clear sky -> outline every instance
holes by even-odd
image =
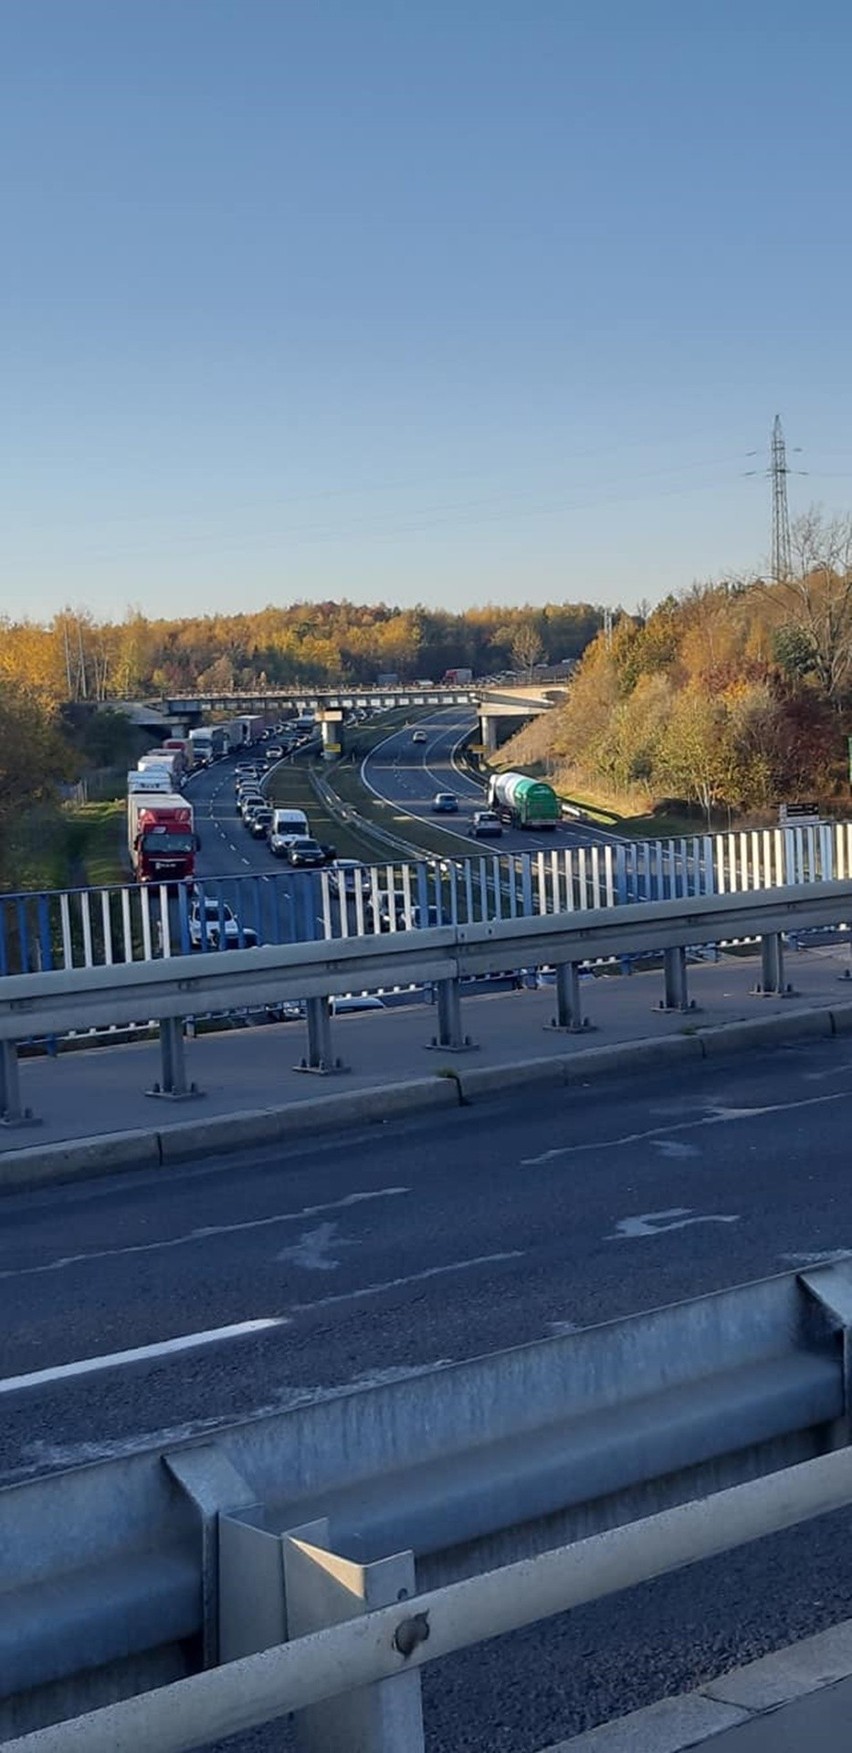
[[[846,428],[850,357],[850,7],[835,0],[350,0],[0,0],[0,154],[2,161],[0,532],[6,613],[48,616],[67,601],[120,617],[131,602],[152,614],[200,613],[327,596],[437,605],[583,599],[632,607],[694,580],[758,567],[769,549],[769,486],[764,478],[772,418],[780,411],[792,454],[791,507],[852,505],[852,440]]]

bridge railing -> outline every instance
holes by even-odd
[[[463,1025],[462,996],[465,979],[545,966],[555,969],[556,1028],[582,1029],[579,972],[590,961],[655,954],[663,959],[663,1010],[688,1010],[686,951],[693,946],[746,937],[761,938],[761,993],[785,994],[783,936],[838,924],[852,915],[852,881],[600,909],[399,929],[326,941],[239,949],[228,955],[200,952],[196,958],[171,956],[120,965],[68,969],[0,978],[0,1117],[9,1125],[27,1118],[21,1108],[16,1049],[22,1042],[53,1037],[66,1031],[154,1022],[160,1024],[164,1095],[189,1095],[182,1047],[184,1021],[211,1013],[304,1004],[308,1036],[304,1070],[327,1071],[342,1067],[332,1049],[330,1000],[340,995],[415,985],[431,987],[436,1003],[436,1029],[430,1044],[448,1053],[463,1052],[473,1045]]]
[[[343,905],[334,872],[289,872],[270,862],[269,873],[200,879],[192,895],[185,887],[134,884],[0,895],[0,975],[126,963],[205,950],[328,939],[413,928],[425,922],[463,924],[597,910],[631,903],[761,891],[791,885],[847,879],[852,873],[852,822],[634,843],[612,840],[519,853],[468,851],[460,837],[458,857],[439,859],[389,853],[388,860],[363,866],[363,879],[341,879],[350,899]],[[199,897],[211,905],[210,929],[204,916],[199,935],[190,933],[190,903]],[[230,908],[237,924],[232,933],[225,929],[225,908]]]

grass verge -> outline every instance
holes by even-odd
[[[124,849],[124,805],[120,801],[94,804],[38,808],[8,826],[3,837],[3,871],[1,887],[8,892],[28,892],[82,886],[99,886],[125,882],[130,879]]]

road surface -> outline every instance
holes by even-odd
[[[563,823],[553,831],[505,831],[500,839],[476,842],[468,835],[473,812],[487,805],[483,785],[460,763],[459,750],[476,725],[475,714],[463,708],[448,708],[418,719],[416,726],[396,731],[365,758],[360,771],[365,784],[381,799],[412,816],[411,838],[416,839],[415,823],[418,819],[458,836],[461,857],[483,848],[509,852],[527,852],[614,840],[615,836],[604,830],[573,823]],[[431,806],[438,791],[454,791],[460,804],[458,815],[435,814]],[[413,728],[426,730],[426,744],[413,743]]]
[[[852,1038],[752,1054],[738,1062],[708,1061],[701,1068],[567,1093],[537,1092],[420,1122],[399,1123],[155,1176],[142,1174],[4,1199],[0,1263],[0,1311],[5,1339],[0,1470],[6,1480],[111,1454],[141,1439],[166,1443],[248,1413],[519,1343],[816,1260],[852,1244],[848,1143],[852,1110]],[[843,1514],[442,1663],[423,1675],[431,1753],[528,1753],[846,1616],[852,1582],[851,1516]],[[260,1730],[230,1745],[260,1750],[288,1744]],[[57,1369],[117,1353],[114,1363],[82,1375]],[[130,1363],[119,1354],[144,1347],[149,1355]],[[41,1371],[47,1376],[27,1386],[13,1379]],[[166,1349],[189,1336],[192,1350]]]

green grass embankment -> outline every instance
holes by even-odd
[[[42,806],[27,812],[5,828],[2,845],[2,877],[0,885],[7,893],[117,884],[130,880],[124,845],[125,810],[122,801],[84,805]]]

